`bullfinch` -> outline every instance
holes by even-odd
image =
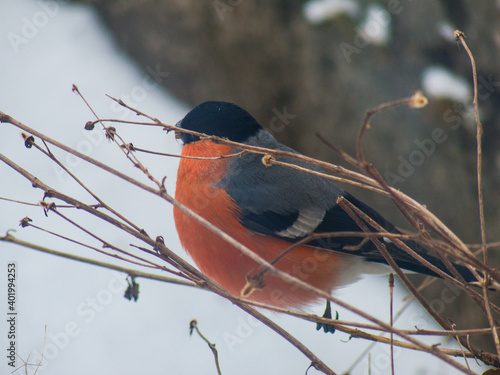
[[[271,261],[296,242],[313,233],[348,232],[362,232],[361,228],[336,202],[342,196],[372,218],[389,233],[401,233],[373,209],[342,189],[330,179],[280,165],[267,166],[262,163],[262,155],[249,153],[227,158],[216,157],[238,153],[241,149],[204,139],[194,135],[179,132],[178,136],[183,142],[182,155],[186,157],[208,157],[212,159],[181,158],[178,170],[175,198],[185,205],[266,260]],[[292,250],[274,264],[276,268],[330,294],[335,288],[357,280],[363,273],[390,273],[385,259],[372,242],[368,241],[354,251],[352,247],[361,243],[362,237],[331,237],[311,241]],[[175,225],[182,245],[202,272],[234,295],[239,296],[247,282],[247,277],[260,271],[260,266],[191,217],[174,208]],[[296,153],[293,149],[281,144],[246,111],[235,104],[210,100],[195,107],[176,125],[180,128],[229,139],[243,144]],[[272,275],[264,275],[265,286],[253,292],[248,298],[256,301],[280,307],[302,307],[318,301],[318,296]],[[383,242],[396,262],[402,269],[433,276],[437,275],[387,239]],[[441,260],[427,254],[423,248],[413,241],[405,240],[406,244],[438,268],[450,274]],[[293,158],[284,157],[276,159],[315,171],[322,171],[317,166]],[[464,266],[456,265],[457,270],[468,281],[476,281],[471,272]]]

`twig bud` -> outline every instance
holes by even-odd
[[[428,100],[423,94],[421,91],[417,91],[411,98],[411,99],[407,105],[411,108],[419,109],[424,107],[428,104]]]
[[[275,159],[275,158],[270,155],[264,155],[262,159],[262,163],[267,167],[270,167]]]
[[[24,217],[20,222],[20,226],[24,228],[25,227],[29,226],[30,225],[29,223],[33,220],[28,217]]]

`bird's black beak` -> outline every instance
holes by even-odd
[[[181,139],[182,137],[182,132],[176,131],[175,132],[175,138],[177,139]],[[179,120],[176,124],[175,126],[179,128],[182,128],[182,120]]]

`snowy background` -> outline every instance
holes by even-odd
[[[173,374],[216,374],[213,356],[206,344],[197,335],[189,336],[189,322],[196,318],[202,332],[217,345],[222,374],[305,374],[309,360],[276,334],[228,302],[212,294],[186,287],[140,279],[140,296],[137,304],[122,297],[126,287],[125,274],[44,254],[0,241],[0,311],[7,311],[7,263],[17,264],[17,368],[25,361],[36,363],[40,358],[47,326],[44,362],[38,373],[55,375],[164,373]],[[0,0],[0,14],[4,15],[0,28],[0,110],[43,133],[146,182],[145,177],[132,167],[115,145],[105,140],[100,129],[90,133],[83,129],[84,124],[94,118],[79,97],[70,90],[75,83],[101,118],[137,119],[107,98],[105,93],[117,97],[166,123],[175,124],[189,109],[166,92],[119,50],[91,7],[50,1]],[[163,235],[167,246],[184,256],[173,225],[172,207],[165,202],[108,176],[52,147],[59,159],[110,205],[142,227],[153,237]],[[31,229],[17,226],[20,219],[28,215],[35,224],[99,246],[85,235],[54,215],[45,216],[42,209],[0,200],[0,236],[14,228],[16,237],[63,251],[111,262],[111,259]],[[369,343],[338,332],[331,336],[316,331],[313,324],[274,314],[267,314],[301,340],[317,355],[339,374],[353,366]],[[51,186],[88,201],[88,197],[66,176],[36,150],[25,149],[19,130],[8,124],[0,124],[0,152],[31,172]],[[387,321],[389,296],[386,277],[372,276],[337,292],[336,296]],[[119,125],[118,133],[134,146],[178,154],[181,148],[172,135],[153,129]],[[457,371],[426,355],[396,348],[396,372],[408,374],[453,374]],[[42,193],[6,165],[0,163],[0,197],[36,202],[42,200]],[[166,185],[169,192],[174,193],[177,159],[140,156],[142,161],[158,179],[167,176]],[[129,243],[142,244],[95,222],[88,214],[61,209],[116,245],[127,248]],[[389,346],[377,345],[371,352],[370,365],[372,375],[390,373]],[[433,322],[415,305],[398,320],[399,327],[434,328]],[[368,357],[364,356],[352,369],[352,374],[368,374]],[[0,322],[2,353],[7,349],[7,313]],[[15,370],[8,366],[6,356],[0,356],[0,373],[6,374]],[[403,304],[404,290],[396,289],[396,312]],[[341,320],[360,320],[343,309],[339,309]],[[450,299],[432,301],[437,307]],[[321,314],[323,305],[311,310]],[[30,366],[26,372],[33,374],[36,367]]]

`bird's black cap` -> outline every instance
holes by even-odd
[[[239,142],[243,142],[263,128],[249,113],[240,107],[232,103],[217,101],[208,101],[199,105],[190,111],[177,125],[181,128],[219,137],[227,138],[232,141]],[[199,136],[183,133],[179,136],[185,144],[200,140]]]

